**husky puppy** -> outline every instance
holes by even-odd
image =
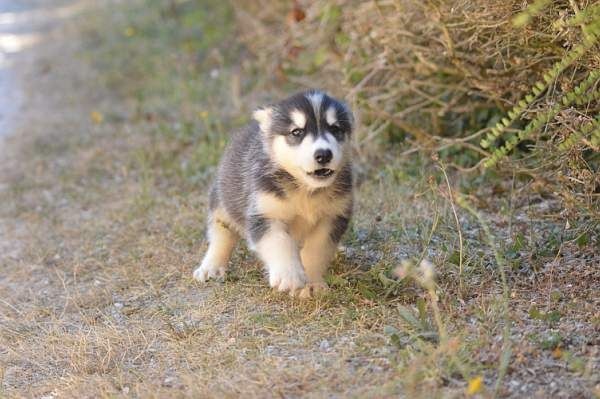
[[[271,288],[308,298],[317,291],[328,288],[323,277],[340,239],[348,225],[352,210],[352,178],[350,140],[353,127],[353,116],[346,105],[322,92],[313,90],[296,94],[278,103],[256,110],[253,115],[254,121],[233,137],[222,158],[209,200],[208,235],[209,247],[200,265],[193,273],[195,280],[204,282],[211,278],[223,278],[232,251],[239,237],[244,237],[266,266]]]

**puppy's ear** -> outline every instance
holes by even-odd
[[[342,101],[341,105],[348,123],[349,123],[350,127],[350,131],[354,131],[355,123],[355,118],[353,113],[347,103],[343,102]]]
[[[259,124],[260,129],[263,134],[268,134],[269,131],[272,124],[272,119],[273,109],[270,107],[263,107],[258,109],[253,113],[253,117]]]

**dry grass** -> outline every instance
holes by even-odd
[[[190,274],[204,249],[203,224],[207,185],[229,129],[245,121],[254,103],[267,96],[253,86],[255,62],[240,54],[227,28],[232,12],[220,2],[173,2],[174,8],[159,2],[112,3],[110,9],[90,3],[88,11],[62,28],[22,68],[28,86],[26,122],[8,144],[0,194],[1,257],[0,296],[0,396],[17,397],[336,397],[465,397],[469,381],[484,377],[479,396],[492,396],[502,356],[511,358],[498,392],[500,396],[591,397],[599,393],[599,288],[597,234],[591,230],[585,243],[545,216],[559,204],[524,190],[518,181],[475,188],[469,180],[450,174],[450,188],[475,194],[469,199],[492,227],[498,249],[506,259],[510,302],[503,301],[498,267],[477,221],[459,206],[456,211],[464,243],[460,243],[447,184],[436,164],[426,159],[396,160],[380,168],[360,168],[355,221],[329,277],[330,294],[305,302],[270,292],[256,259],[242,246],[236,253],[226,283],[201,286],[193,282]],[[423,287],[411,279],[397,280],[392,272],[403,260],[428,258],[437,268],[437,284]],[[502,330],[509,330],[510,353],[502,345]],[[461,271],[456,258],[461,249],[464,255]],[[502,317],[508,304],[510,325]]]
[[[573,18],[587,8],[596,10],[595,24],[599,24],[598,5],[586,0],[543,2],[548,5],[524,27],[515,28],[511,18],[526,8],[527,1],[428,1],[410,0],[356,1],[352,0],[296,2],[295,13],[287,3],[261,0],[237,5],[237,17],[243,33],[242,39],[256,56],[261,67],[277,78],[266,81],[265,87],[293,85],[326,87],[346,98],[359,110],[360,122],[357,150],[366,163],[377,157],[387,163],[398,155],[436,153],[452,168],[477,174],[482,172],[482,162],[493,150],[479,146],[480,141],[531,89],[554,64],[563,59],[585,36],[581,24],[573,24]],[[544,127],[527,138],[501,166],[500,171],[530,181],[534,190],[559,197],[572,216],[600,219],[598,204],[599,170],[598,146],[591,143],[590,134],[584,135],[568,151],[559,149],[559,145],[596,118],[600,109],[597,101],[587,101],[583,104],[564,109]],[[571,90],[589,73],[600,68],[600,54],[596,44],[554,80],[550,86],[492,146],[497,147],[514,137],[527,123],[559,102],[562,94]]]

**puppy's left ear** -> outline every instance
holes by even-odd
[[[259,124],[260,129],[263,134],[268,134],[272,123],[272,119],[273,109],[270,107],[264,107],[258,109],[253,113],[253,117]]]
[[[354,131],[355,123],[355,118],[350,108],[347,103],[343,102],[341,104],[345,118],[348,123],[350,127],[350,132]]]

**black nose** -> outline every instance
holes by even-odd
[[[332,158],[333,155],[330,149],[318,149],[315,153],[314,155],[315,159],[320,165],[324,165],[330,162]]]

